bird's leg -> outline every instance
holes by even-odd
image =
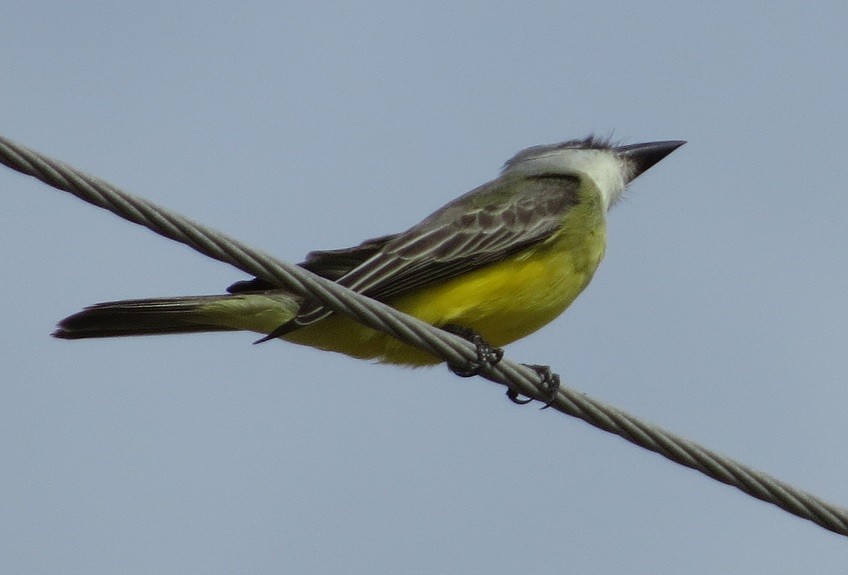
[[[522,364],[536,372],[541,378],[541,384],[547,395],[547,400],[542,409],[549,408],[556,398],[558,390],[560,386],[560,378],[558,374],[552,372],[549,366],[530,364]],[[521,404],[525,404],[531,401],[531,399],[523,400],[518,399],[518,393],[512,389],[508,389],[507,394],[508,398],[515,403]]]
[[[484,368],[497,364],[503,358],[503,350],[492,346],[477,332],[473,329],[453,324],[445,324],[442,329],[469,341],[476,346],[477,359],[462,366],[448,363],[448,368],[455,374],[461,377],[472,377],[480,374]],[[541,378],[541,385],[547,396],[547,401],[542,409],[549,407],[555,399],[560,385],[560,378],[558,374],[552,372],[549,366],[530,364],[523,364],[535,371]],[[532,399],[520,399],[518,392],[509,387],[506,393],[509,400],[520,405],[530,403]]]
[[[461,377],[470,377],[478,375],[486,368],[496,364],[503,358],[503,350],[492,346],[478,333],[473,329],[453,324],[448,324],[441,327],[446,331],[463,338],[474,344],[476,349],[477,359],[462,366],[454,364],[448,363],[448,368],[455,374]]]

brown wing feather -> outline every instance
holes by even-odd
[[[579,178],[559,174],[525,179],[513,184],[514,190],[504,189],[497,180],[462,197],[449,204],[406,232],[385,238],[386,242],[367,259],[336,280],[340,284],[379,300],[459,275],[496,261],[547,239],[559,229],[565,214],[578,200]],[[332,313],[317,304],[306,304],[290,329],[312,323]]]
[[[307,254],[306,259],[297,265],[334,282],[367,260],[380,250],[385,244],[393,239],[397,235],[388,235],[377,238],[367,240],[354,247],[332,250],[314,251]],[[259,278],[236,282],[227,288],[227,293],[239,293],[265,291],[281,289],[274,284]]]
[[[505,182],[502,177],[470,192],[441,208],[417,225],[402,233],[370,240],[352,248],[311,253],[301,265],[356,291],[380,300],[438,281],[447,279],[500,260],[509,255],[550,238],[560,227],[567,211],[579,201],[580,179],[575,176],[559,174],[544,174]],[[259,341],[267,341],[329,316],[333,312],[316,303],[305,302],[297,318],[281,326]],[[240,283],[255,285],[261,279]]]

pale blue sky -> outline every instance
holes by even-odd
[[[848,505],[848,230],[848,150],[846,9],[843,3],[593,3],[427,3],[416,8],[378,1],[355,9],[344,3],[160,3],[134,7],[103,2],[10,3],[0,19],[0,133],[295,262],[309,250],[349,246],[363,239],[401,230],[459,194],[495,176],[502,162],[523,147],[597,133],[625,140],[685,139],[690,142],[643,176],[611,215],[607,256],[588,291],[555,323],[506,350],[512,360],[551,364],[569,384],[828,499]],[[90,303],[118,298],[219,292],[242,274],[27,178],[0,169],[0,242],[3,381],[0,391],[0,571],[12,573],[653,573],[833,573],[848,566],[848,541],[573,419],[508,403],[499,388],[481,380],[459,380],[442,367],[413,371],[374,365],[277,342],[252,347],[250,333],[73,342],[50,339],[54,322]]]

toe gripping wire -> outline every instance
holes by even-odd
[[[484,339],[481,334],[470,328],[453,324],[446,324],[442,329],[465,339],[474,345],[477,358],[472,361],[467,361],[463,364],[456,364],[448,361],[447,366],[455,375],[465,378],[481,375],[485,370],[491,368],[502,360],[504,353],[502,349],[493,346]],[[545,391],[543,395],[546,399],[543,409],[550,407],[561,384],[559,375],[552,372],[549,366],[529,364],[521,364],[533,370],[539,375],[541,388]],[[531,402],[533,398],[521,399],[517,390],[513,387],[507,386],[506,394],[509,400],[516,404],[523,405]]]

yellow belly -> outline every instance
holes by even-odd
[[[583,205],[568,216],[561,232],[546,242],[502,261],[389,300],[389,305],[436,326],[452,324],[473,329],[494,346],[502,346],[534,332],[562,313],[589,283],[603,256],[605,247],[605,223],[602,213]],[[368,328],[345,316],[333,315],[324,320],[285,335],[285,340],[360,358],[375,359],[382,362],[409,365],[430,365],[442,361],[421,350],[408,346],[389,336]]]

